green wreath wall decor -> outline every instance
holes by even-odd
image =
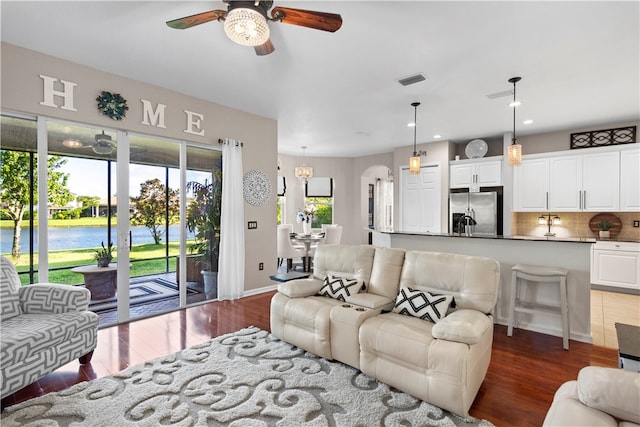
[[[127,101],[119,94],[113,94],[103,90],[100,95],[96,98],[98,109],[101,113],[115,120],[120,120],[126,116],[126,112],[129,108],[126,104]]]

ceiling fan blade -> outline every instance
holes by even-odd
[[[257,46],[253,47],[255,51],[258,56],[262,56],[267,55],[273,52],[274,52],[275,48],[270,39],[268,39],[264,44]]]
[[[208,22],[215,20],[220,20],[226,17],[227,12],[222,10],[215,10],[201,13],[165,22],[170,27],[176,29],[185,29]]]
[[[271,13],[273,21],[281,21],[284,23],[306,27],[330,32],[334,32],[341,28],[342,22],[341,16],[337,14],[280,7],[274,7]]]

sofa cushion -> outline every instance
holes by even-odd
[[[308,279],[299,279],[281,283],[277,287],[279,293],[283,294],[290,298],[302,298],[314,295],[316,295],[322,286],[324,281],[316,279],[310,278]]]
[[[428,292],[407,288],[401,288],[396,300],[393,312],[407,315],[415,317],[435,323],[445,317],[448,309],[453,299],[451,295],[434,295]]]
[[[99,317],[93,312],[85,311],[54,314],[23,314],[3,322],[0,351],[0,365],[5,366],[37,352],[43,351],[62,342],[67,342],[87,329],[96,329]]]
[[[589,366],[581,369],[578,375],[578,397],[583,404],[611,415],[617,418],[635,423],[640,425],[640,374],[635,372],[620,369]]]
[[[319,290],[318,295],[325,296],[343,301],[350,296],[358,293],[364,288],[364,284],[362,280],[339,277],[331,275],[329,275],[324,279],[322,288]]]
[[[371,276],[375,248],[367,245],[354,246],[350,245],[319,245],[316,249],[314,257],[314,264],[313,277],[320,280],[324,280],[327,275],[331,274],[335,276],[354,278],[361,280],[368,284]]]
[[[393,248],[376,247],[370,281],[366,282],[367,288],[367,292],[382,296],[394,300],[398,293],[400,277],[404,261],[405,249]]]
[[[21,314],[19,299],[20,280],[14,265],[6,257],[0,257],[0,321],[3,322]]]
[[[387,297],[365,292],[362,292],[346,298],[346,302],[363,307],[371,309],[375,309],[386,310],[388,311],[392,309],[394,304],[394,300]]]
[[[543,422],[543,427],[574,426],[607,427],[618,427],[618,422],[608,414],[586,406],[579,401],[577,389],[577,380],[566,382],[560,386],[556,392],[552,403],[547,413]]]

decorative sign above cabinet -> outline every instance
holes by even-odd
[[[632,143],[636,143],[636,126],[627,127],[576,133],[572,133],[570,136],[570,149],[587,148],[594,147],[615,145]]]

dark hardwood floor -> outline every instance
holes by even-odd
[[[99,330],[98,343],[91,364],[82,367],[75,361],[44,377],[35,383],[1,400],[4,407],[53,391],[61,390],[79,382],[113,374],[127,367],[198,344],[214,337],[250,326],[269,330],[269,306],[273,291],[235,301],[214,302]],[[569,351],[562,350],[562,338],[516,329],[512,338],[506,337],[506,327],[496,324],[491,364],[486,378],[470,411],[472,416],[486,419],[498,426],[540,426],[549,407],[555,390],[564,382],[576,378],[579,370],[586,365],[617,367],[617,350],[571,341]]]

